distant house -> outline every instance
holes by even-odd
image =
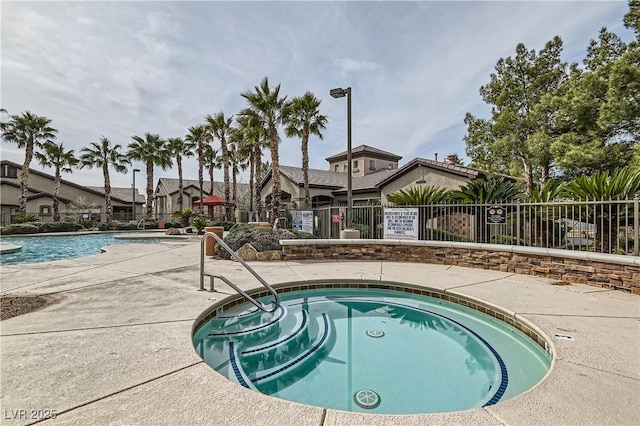
[[[435,185],[455,190],[470,180],[486,178],[486,174],[480,170],[454,164],[450,159],[444,162],[420,158],[414,159],[402,166],[398,167],[401,156],[366,145],[361,145],[352,149],[352,191],[353,205],[372,203],[386,203],[389,194],[410,187]],[[326,158],[330,170],[309,169],[309,185],[313,208],[347,204],[347,174],[346,151]],[[292,208],[302,208],[304,201],[304,185],[302,168],[280,165],[281,183],[281,201],[283,209]],[[273,183],[270,170],[261,182],[261,193],[262,201],[265,206],[270,204]]]
[[[168,218],[172,212],[178,210],[179,180],[171,178],[160,178],[157,183],[154,196],[155,196],[156,216],[162,218]],[[200,200],[199,184],[198,180],[183,179],[183,207],[194,207],[194,202]],[[243,209],[247,208],[249,201],[249,185],[245,183],[237,183],[237,197],[236,204],[238,208]],[[203,196],[217,195],[224,198],[224,186],[223,182],[214,181],[214,191],[210,193],[211,184],[209,180],[203,180]],[[232,186],[230,183],[230,198],[232,191]]]
[[[62,178],[59,197],[61,221],[69,220],[73,221],[84,219],[105,220],[104,214],[106,209],[104,187],[90,186],[83,186]],[[27,202],[27,213],[39,215],[42,221],[52,221],[53,207],[54,176],[40,171],[29,168],[29,174]],[[3,224],[11,223],[11,217],[18,214],[19,210],[21,165],[3,159],[0,163],[0,207]],[[132,219],[133,193],[132,188],[124,188],[112,187],[111,192],[114,219],[123,221]],[[142,208],[146,198],[135,190],[135,205],[136,217],[142,218]]]

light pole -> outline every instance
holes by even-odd
[[[136,195],[135,180],[135,176],[136,172],[140,172],[140,169],[133,169],[133,174],[132,193],[132,217],[134,222],[136,219],[135,207]]]
[[[344,89],[340,88],[330,89],[330,95],[335,98],[341,98],[347,95],[347,174],[348,172],[347,181],[347,200],[346,223],[346,229],[352,229],[352,154],[351,150],[352,146],[351,133],[352,129],[351,118],[351,87]]]

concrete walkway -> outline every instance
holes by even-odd
[[[218,280],[216,293],[198,291],[200,240],[193,239],[152,244],[112,245],[106,253],[78,259],[20,266],[0,266],[2,294],[49,294],[54,303],[38,311],[0,322],[1,377],[0,424],[31,424],[52,409],[57,417],[45,424],[252,425],[323,425],[490,424],[494,425],[571,424],[640,424],[640,308],[638,296],[580,285],[554,286],[550,280],[491,271],[434,265],[380,262],[252,262],[252,266],[270,283],[303,280],[340,278],[400,281],[454,291],[488,301],[508,309],[535,323],[550,337],[557,333],[573,336],[574,340],[554,340],[556,355],[555,364],[549,376],[531,391],[493,406],[462,412],[413,416],[371,415],[336,411],[289,402],[244,389],[217,374],[196,355],[191,342],[191,328],[196,317],[214,301],[234,293]],[[207,259],[206,269],[231,277],[245,289],[256,287],[255,281],[236,262]]]

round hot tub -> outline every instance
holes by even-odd
[[[532,325],[501,309],[480,301],[440,291],[393,283],[359,282],[288,283],[276,286],[282,301],[273,313],[264,312],[238,298],[229,298],[213,306],[201,315],[194,326],[193,343],[198,354],[219,373],[245,387],[276,397],[327,408],[374,413],[399,414],[448,412],[487,406],[515,396],[531,388],[548,373],[553,354],[545,336]],[[269,303],[270,297],[257,292],[263,303]]]

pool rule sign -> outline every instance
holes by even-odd
[[[313,234],[313,211],[292,211],[292,226],[293,230],[301,231],[303,232]]]
[[[487,208],[486,221],[487,224],[506,224],[506,208],[502,206],[492,206]]]
[[[384,239],[391,239],[414,240],[418,239],[418,208],[384,208]]]

